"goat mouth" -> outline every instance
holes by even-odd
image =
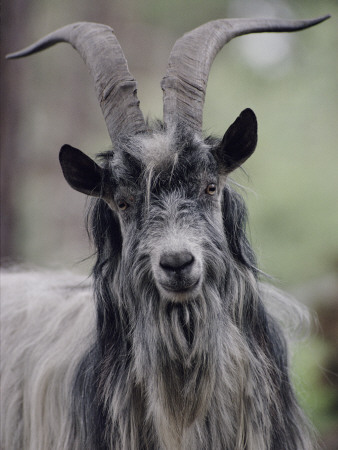
[[[160,285],[163,290],[168,294],[170,294],[176,296],[186,296],[186,295],[191,293],[196,290],[196,289],[199,285],[200,281],[199,277],[198,279],[188,284],[189,283],[167,283],[161,282]]]

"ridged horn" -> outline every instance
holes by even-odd
[[[322,17],[310,20],[249,19],[222,19],[209,22],[187,33],[176,42],[171,52],[168,63],[167,71],[161,83],[163,94],[163,115],[164,123],[170,128],[183,123],[193,131],[200,133],[202,129],[203,110],[206,88],[210,69],[215,57],[225,44],[235,37],[251,33],[272,32],[289,32],[301,30],[318,24],[331,17],[327,15]]]
[[[87,66],[94,80],[96,94],[100,103],[110,137],[112,141],[119,135],[133,135],[145,131],[146,127],[137,96],[136,82],[129,71],[125,56],[112,28],[101,24],[82,22],[70,24],[51,33],[30,46],[18,52],[7,55],[8,59],[24,57],[48,48],[60,42],[68,42],[80,54]]]

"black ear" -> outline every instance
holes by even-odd
[[[103,194],[102,182],[103,180],[104,169],[99,166],[89,157],[79,150],[68,145],[63,145],[59,154],[59,158],[63,173],[66,180],[73,189],[85,194],[98,197]]]
[[[219,163],[221,172],[228,173],[240,166],[255,150],[257,143],[257,120],[254,112],[250,109],[245,109],[235,121],[227,130],[220,144],[215,151],[214,155]]]

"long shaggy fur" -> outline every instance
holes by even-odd
[[[246,212],[242,199],[227,183],[222,182],[219,200],[196,195],[217,169],[209,151],[209,143],[179,136],[151,166],[142,146],[155,147],[174,140],[161,131],[148,143],[138,137],[131,143],[123,142],[112,152],[101,155],[102,165],[112,173],[117,186],[127,185],[137,197],[133,214],[128,212],[123,219],[102,198],[94,201],[88,216],[89,231],[97,248],[97,259],[93,271],[93,301],[87,287],[65,274],[10,273],[4,277],[4,285],[16,284],[3,309],[3,358],[2,403],[6,418],[2,420],[2,449],[63,449],[135,450],[139,449],[194,450],[308,450],[313,448],[307,423],[297,403],[290,383],[286,343],[279,325],[266,308],[266,303],[275,304],[275,291],[260,284],[254,256],[245,234]],[[157,263],[163,250],[186,248],[194,254],[203,274],[202,287],[190,298],[182,301],[166,295],[158,285]],[[139,152],[132,155],[129,149],[139,146]]]

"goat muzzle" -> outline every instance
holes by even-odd
[[[165,252],[161,255],[159,262],[158,282],[162,290],[168,295],[174,297],[174,299],[190,296],[198,289],[202,275],[201,267],[198,261],[190,251],[184,250],[177,251]]]

